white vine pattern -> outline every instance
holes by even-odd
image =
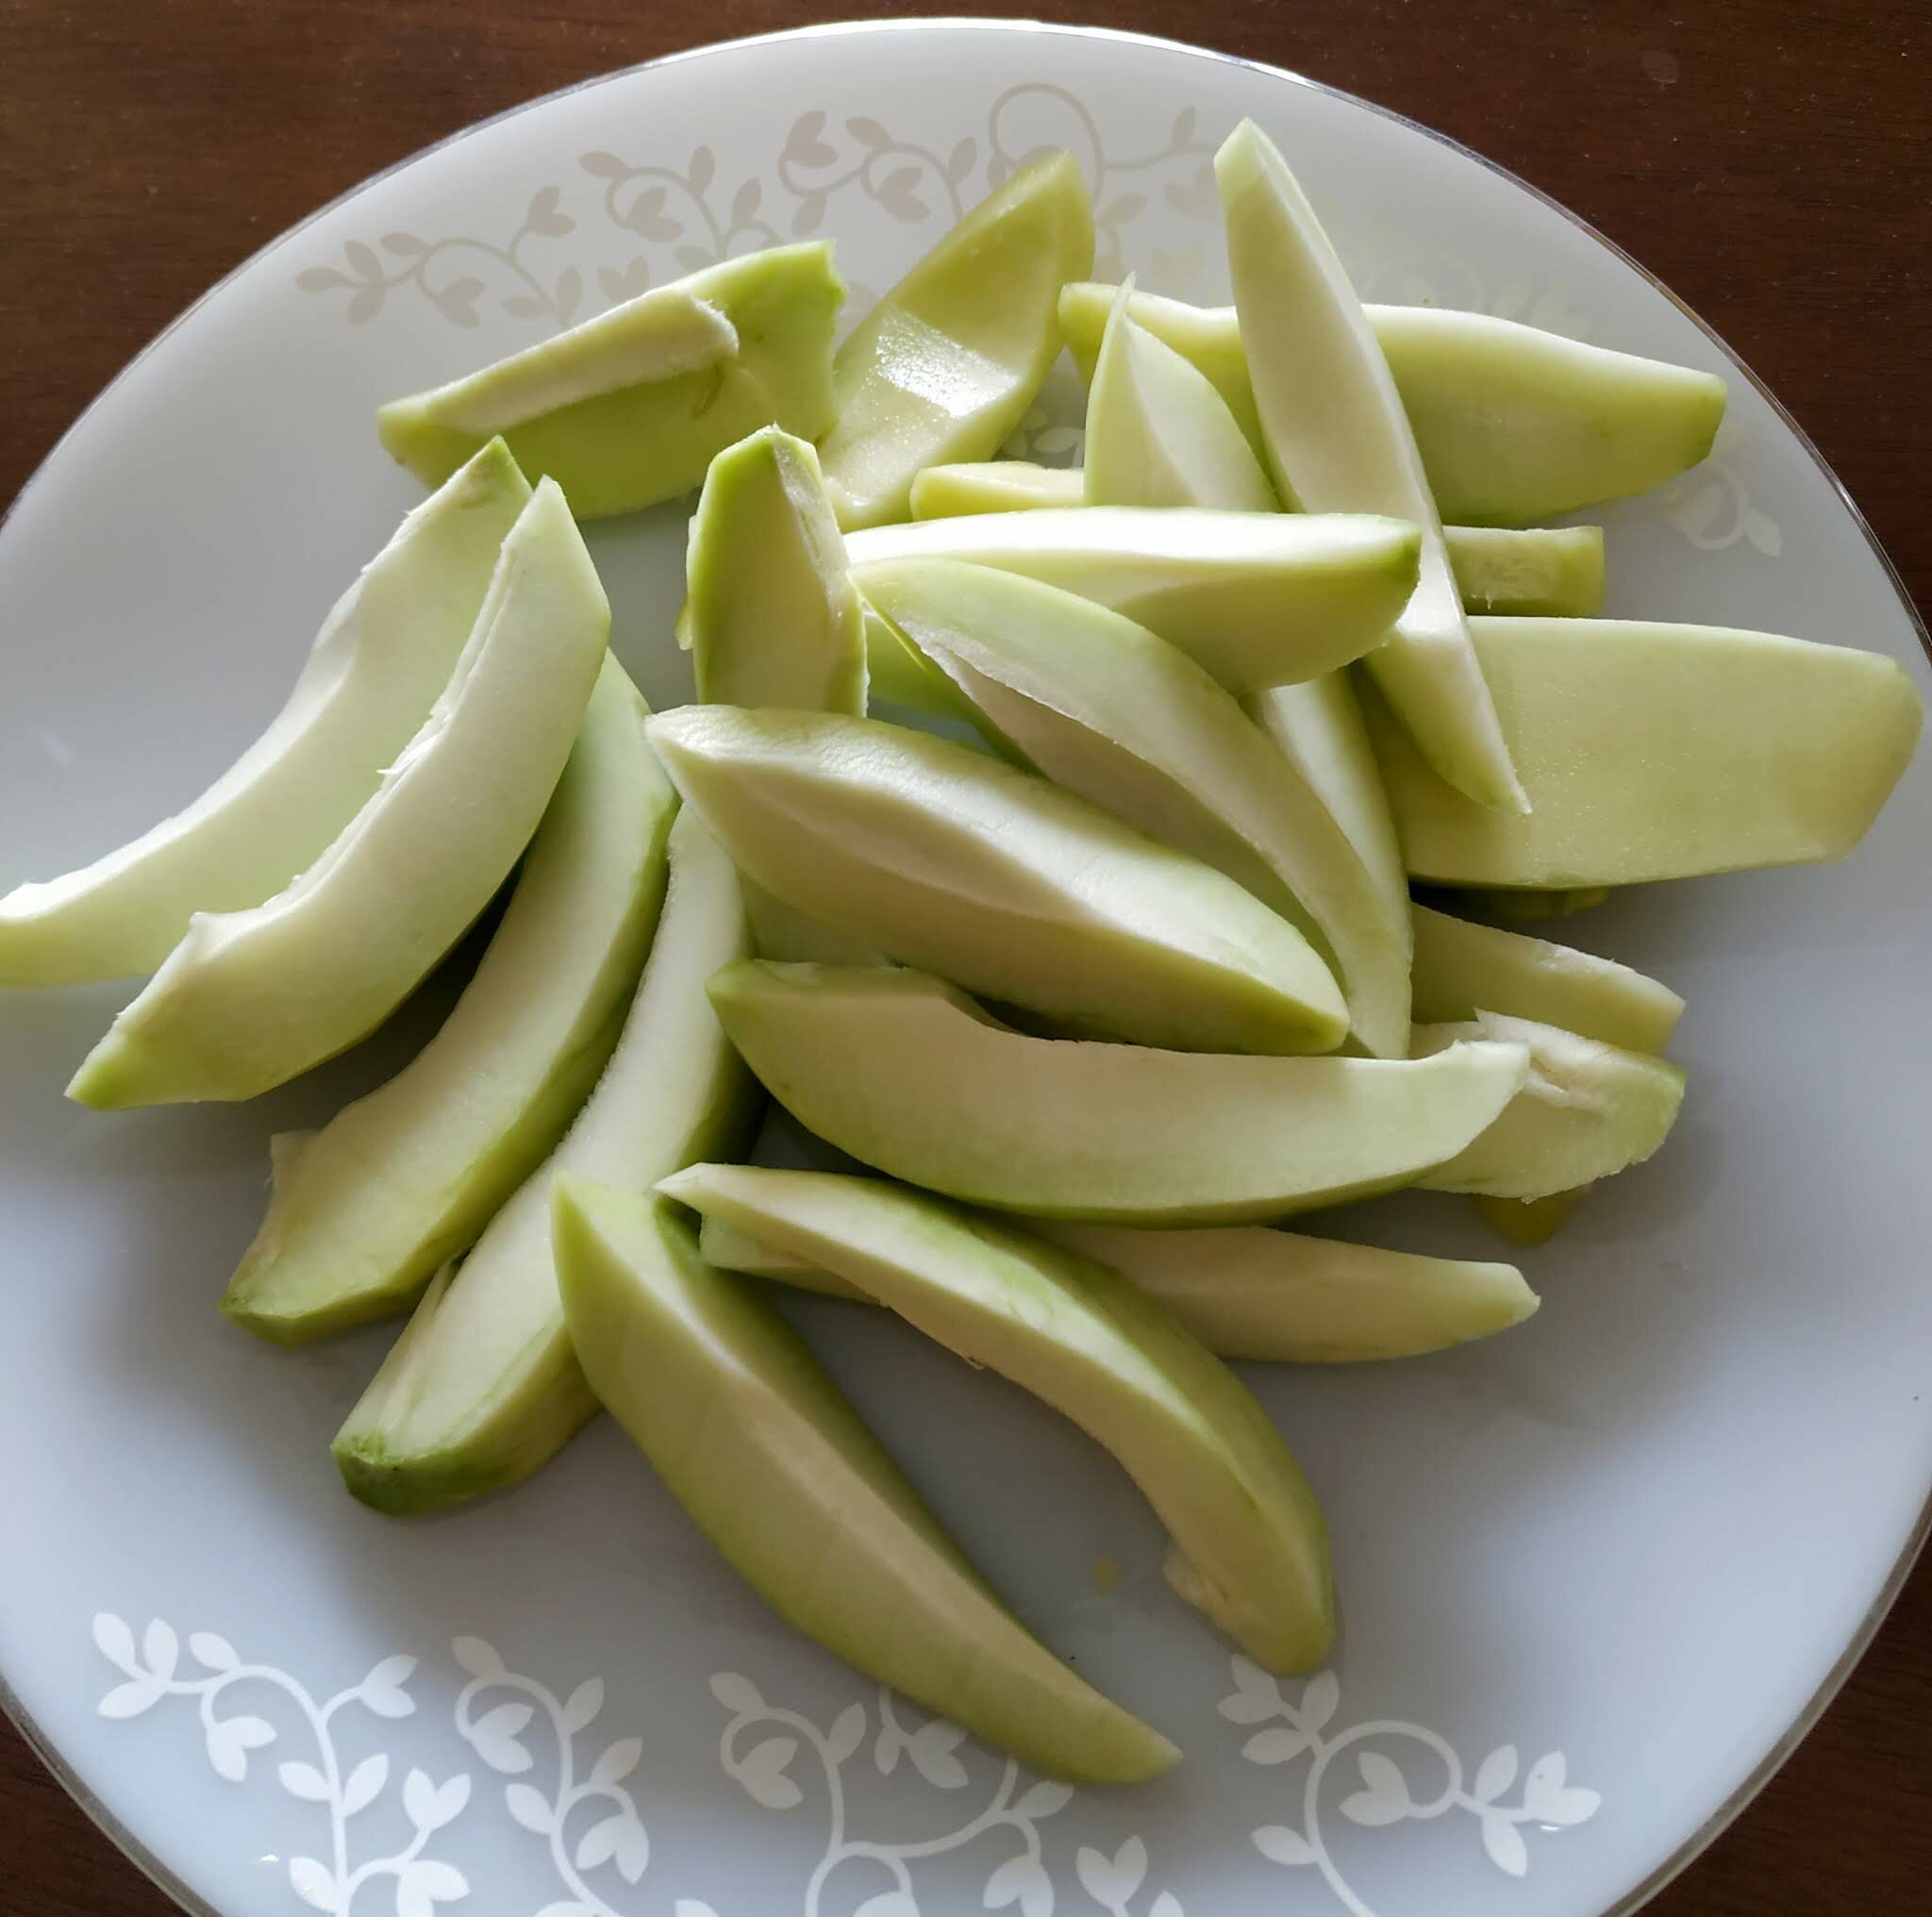
[[[1743,541],[1765,558],[1775,559],[1783,549],[1782,530],[1767,512],[1754,504],[1750,490],[1738,468],[1745,439],[1744,428],[1727,417],[1719,429],[1710,454],[1702,464],[1670,483],[1661,494],[1665,517],[1691,544],[1704,551],[1725,550]]]
[[[1342,1816],[1360,1827],[1378,1828],[1407,1821],[1426,1821],[1457,1809],[1475,1817],[1489,1860],[1509,1876],[1524,1876],[1530,1860],[1523,1826],[1568,1827],[1587,1822],[1601,1808],[1599,1792],[1569,1784],[1562,1752],[1541,1756],[1523,1775],[1521,1800],[1512,1806],[1504,1801],[1518,1780],[1521,1758],[1512,1744],[1490,1752],[1467,1781],[1461,1759],[1441,1736],[1419,1725],[1391,1720],[1363,1722],[1326,1737],[1341,1704],[1340,1683],[1332,1672],[1319,1673],[1303,1686],[1298,1703],[1290,1704],[1278,1681],[1239,1655],[1231,1660],[1235,1689],[1220,1705],[1222,1715],[1238,1725],[1258,1725],[1241,1748],[1246,1761],[1267,1767],[1310,1759],[1302,1794],[1302,1824],[1264,1825],[1250,1834],[1262,1856],[1288,1868],[1315,1868],[1351,1917],[1375,1917],[1349,1885],[1328,1850],[1320,1821],[1323,1787],[1335,1761],[1347,1752],[1355,1753],[1358,1785],[1339,1806]],[[1416,1745],[1442,1767],[1443,1782],[1435,1795],[1416,1800],[1400,1763],[1371,1742]]]
[[[350,1823],[383,1794],[391,1768],[387,1753],[373,1753],[345,1772],[334,1731],[338,1715],[353,1704],[380,1720],[407,1717],[416,1709],[406,1689],[417,1662],[412,1656],[393,1656],[380,1660],[360,1682],[319,1703],[292,1675],[274,1666],[243,1662],[226,1640],[210,1632],[191,1633],[186,1649],[207,1675],[178,1676],[181,1644],[175,1629],[159,1618],[148,1623],[138,1646],[131,1627],[114,1613],[101,1611],[92,1619],[93,1642],[125,1680],[106,1693],[97,1707],[100,1716],[116,1720],[136,1717],[169,1696],[196,1699],[209,1763],[218,1775],[234,1784],[246,1780],[250,1753],[275,1743],[281,1734],[266,1718],[248,1713],[218,1715],[216,1703],[236,1686],[265,1684],[292,1703],[314,1744],[315,1761],[292,1758],[278,1764],[277,1778],[290,1796],[323,1807],[328,1815],[329,1860],[301,1855],[287,1861],[291,1888],[311,1909],[346,1917],[363,1886],[381,1878],[393,1878],[395,1917],[432,1917],[435,1906],[466,1898],[469,1883],[456,1866],[423,1856],[430,1836],[462,1813],[470,1796],[470,1778],[460,1772],[438,1786],[419,1768],[408,1771],[401,1797],[414,1835],[403,1851],[350,1867]]]

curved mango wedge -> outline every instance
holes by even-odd
[[[268,1214],[227,1288],[221,1309],[238,1324],[275,1342],[292,1342],[403,1309],[443,1263],[468,1249],[498,1209],[550,1151],[595,1084],[614,1046],[659,915],[675,796],[644,741],[645,705],[615,660],[608,656],[575,749],[525,857],[509,903],[473,976],[441,1029],[397,1076],[343,1110],[292,1152],[277,1153]]]
[[[623,304],[554,338],[448,384],[389,403],[376,411],[377,435],[393,458],[429,484],[437,483],[492,435],[502,434],[526,473],[557,479],[583,520],[631,511],[683,493],[699,483],[713,454],[772,422],[809,440],[833,421],[832,337],[844,292],[824,242],[773,248],[721,262]]]
[[[655,942],[615,1051],[598,1086],[552,1156],[516,1191],[460,1265],[434,1284],[334,1442],[334,1458],[352,1493],[378,1509],[401,1512],[425,1509],[517,1481],[548,1460],[592,1413],[594,1406],[565,1333],[550,1242],[551,1187],[563,1172],[640,1190],[686,1163],[738,1149],[757,1115],[756,1090],[705,1002],[704,981],[719,967],[746,955],[748,941],[736,875],[696,817],[687,812],[672,826],[668,892]]]
[[[383,1021],[447,952],[494,894],[527,844],[561,774],[605,655],[610,614],[594,569],[558,486],[541,482],[509,533],[470,639],[437,705],[368,801],[317,861],[281,893],[246,912],[198,916],[155,977],[88,1056],[68,1095],[101,1109],[184,1100],[248,1098],[282,1083],[350,1046]]]
[[[501,441],[491,442],[414,510],[328,613],[285,708],[243,756],[190,806],[92,865],[50,881],[21,885],[0,901],[0,986],[49,986],[131,975],[157,968],[186,932],[193,913],[237,910],[260,904],[310,866],[381,784],[383,775],[419,728],[456,666],[490,587],[501,544],[530,497],[528,486]]]
[[[1016,458],[939,464],[924,470],[913,482],[909,504],[914,520],[926,520],[1050,508],[1070,508],[1087,505],[1085,476],[1081,467],[1056,468]]]
[[[1047,1216],[1131,1224],[1219,1223],[1268,1219],[1411,1183],[1464,1148],[1502,1113],[1528,1072],[1526,1048],[1513,1043],[1471,1043],[1423,1061],[1265,1058],[1160,1051],[1136,1046],[1032,1038],[997,1024],[962,993],[925,974],[753,963],[732,966],[710,981],[710,997],[731,1040],[770,1092],[811,1131],[869,1166],[967,1202]]]
[[[869,526],[906,516],[912,481],[929,464],[988,458],[1022,419],[1059,350],[1058,300],[1060,286],[1091,271],[1092,217],[1078,166],[1069,154],[1058,152],[1023,169],[954,226],[880,301],[839,348],[835,363],[836,418],[820,444],[826,478],[842,526]]]
[[[1299,1052],[1331,1050],[1347,1033],[1347,1009],[1326,965],[1300,932],[1217,870],[1147,839],[1080,797],[966,746],[879,722],[824,714],[691,706],[653,720],[649,736],[666,769],[749,879],[797,909],[906,962],[935,967],[975,990],[1091,1031],[1205,1050]]]
[[[774,1309],[742,1280],[705,1264],[692,1231],[667,1205],[568,1176],[557,1184],[554,1234],[560,1289],[570,1331],[591,1384],[696,1524],[741,1574],[789,1622],[858,1667],[1049,1774],[1090,1782],[1135,1782],[1166,1771],[1179,1757],[1173,1744],[1088,1686],[1025,1630],[964,1558],[819,1363]]]
[[[1170,1530],[1169,1581],[1266,1668],[1285,1673],[1319,1664],[1333,1643],[1334,1610],[1325,1526],[1311,1489],[1266,1414],[1238,1377],[1125,1279],[1104,1266],[934,1198],[877,1180],[823,1173],[707,1163],[658,1184],[664,1196],[714,1212],[831,1270],[959,1356],[1008,1377],[1072,1420],[1117,1458]]]

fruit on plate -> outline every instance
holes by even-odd
[[[1381,1056],[1406,1057],[1409,1039],[1408,917],[1406,901],[1385,900],[1325,806],[1223,688],[1187,656],[1123,616],[1035,579],[950,559],[875,564],[867,573],[868,602],[968,703],[991,739],[1025,764],[1146,833],[1221,869],[1308,935],[1342,987],[1355,1037]]]
[[[1488,527],[1448,525],[1442,529],[1451,567],[1464,608],[1470,612],[1589,616],[1601,610],[1605,581],[1604,536],[1600,526]],[[1021,460],[995,460],[927,469],[913,485],[913,517],[922,520],[1053,508],[1067,508],[1087,504],[1086,476],[1081,468],[1051,468]]]
[[[692,1519],[747,1581],[790,1623],[867,1673],[1050,1775],[1085,1781],[1129,1782],[1159,1775],[1180,1755],[1168,1741],[1097,1692],[1033,1638],[972,1567],[815,1358],[753,1286],[703,1261],[692,1229],[669,1205],[569,1175],[557,1181],[554,1233],[559,1285],[570,1331],[591,1384]]]
[[[1254,1225],[1157,1229],[1035,1219],[1011,1223],[1123,1275],[1214,1354],[1228,1359],[1317,1363],[1373,1361],[1418,1356],[1507,1330],[1532,1316],[1540,1303],[1513,1265],[1425,1257]],[[872,1303],[870,1293],[806,1257],[768,1242],[717,1210],[707,1210],[700,1233],[700,1251],[710,1264],[830,1296]]]
[[[1412,975],[1414,1017],[1424,1025],[1468,1021],[1483,1010],[1555,1025],[1580,1036],[1639,1052],[1661,1053],[1684,1009],[1684,999],[1662,983],[1621,963],[1524,934],[1470,922],[1418,905],[1413,908],[1414,948]]]
[[[878,1180],[825,1173],[705,1163],[659,1183],[662,1194],[729,1220],[833,1271],[973,1364],[994,1370],[1061,1411],[1113,1455],[1151,1502],[1171,1535],[1166,1575],[1177,1593],[1205,1611],[1264,1668],[1282,1673],[1317,1665],[1333,1643],[1334,1608],[1325,1526],[1313,1492],[1274,1425],[1240,1379],[1143,1293],[1107,1266],[929,1196]]]
[[[439,1033],[397,1076],[345,1109],[317,1133],[276,1148],[268,1214],[228,1285],[221,1309],[240,1325],[275,1342],[292,1342],[406,1309],[442,1264],[469,1248],[502,1204],[548,1154],[592,1089],[615,1044],[658,920],[666,882],[666,846],[676,798],[644,740],[645,705],[615,659],[608,656],[574,750],[523,863],[512,896],[470,982]]]
[[[49,881],[23,884],[0,901],[0,986],[49,986],[125,976],[156,969],[187,931],[193,913],[235,910],[260,904],[310,865],[371,796],[447,682],[489,589],[501,544],[530,496],[528,486],[500,440],[485,446],[413,512],[330,609],[285,707],[253,745],[192,804],[93,864]]]
[[[792,907],[908,963],[934,968],[972,989],[1089,1031],[1210,1051],[1325,1052],[1346,1036],[1347,1010],[1330,972],[1301,932],[1217,870],[1149,839],[1081,798],[970,747],[871,719],[723,707],[690,707],[654,719],[650,740],[687,804],[699,810],[745,876]]]
[[[631,299],[558,336],[452,382],[385,404],[376,414],[377,434],[391,456],[426,483],[437,484],[491,437],[501,434],[526,473],[556,478],[580,519],[632,511],[681,494],[699,483],[713,454],[772,422],[810,440],[833,422],[832,339],[844,292],[824,242],[777,247],[728,259]]]
[[[1267,1219],[1408,1184],[1462,1150],[1501,1114],[1527,1075],[1527,1049],[1517,1043],[1473,1042],[1417,1062],[1347,1058],[1286,1059],[1162,1051],[1140,1046],[1036,1038],[1002,1025],[958,990],[927,975],[898,970],[751,964],[732,965],[710,982],[710,997],[732,1042],[770,1092],[808,1129],[866,1165],[970,1203],[1042,1215],[1131,1224],[1220,1223]]]
[[[1215,158],[1236,300],[1271,472],[1280,496],[1313,511],[1377,511],[1412,521],[1421,530],[1420,580],[1387,642],[1367,656],[1366,665],[1424,758],[1445,781],[1479,805],[1515,815],[1528,808],[1466,626],[1442,536],[1441,521],[1389,367],[1331,242],[1277,150],[1252,122],[1242,122]]]
[[[1296,515],[1122,508],[1085,508],[976,515],[877,527],[852,535],[846,548],[861,594],[868,564],[886,559],[948,558],[998,567],[1061,587],[1131,617],[1189,654],[1231,690],[1240,692],[1301,680],[1343,665],[1381,643],[1416,587],[1419,534],[1409,522],[1372,514]]]
[[[1018,172],[957,225],[892,287],[839,348],[835,364],[836,416],[821,445],[827,484],[844,527],[867,526],[906,516],[910,486],[922,468],[940,462],[988,458],[1022,419],[1061,346],[1058,309],[1060,286],[1092,270],[1092,214],[1078,165],[1069,153],[1048,154]]]
[[[75,1074],[69,1095],[98,1109],[196,1099],[247,1099],[346,1049],[384,1020],[442,958],[495,893],[528,842],[561,773],[605,656],[609,608],[564,498],[554,481],[541,482],[506,539],[472,633],[437,704],[366,803],[315,862],[280,893],[249,910],[198,916],[146,988],[123,1012]]]
[[[1364,707],[1411,875],[1436,883],[1473,887],[1584,888],[1840,858],[1860,841],[1908,762],[1922,725],[1922,702],[1908,674],[1892,658],[1846,647],[1727,628],[1637,621],[1476,618],[1470,628],[1533,810],[1512,817],[1470,804],[1431,772],[1402,730],[1369,698]]]
[[[1681,1106],[1686,1077],[1680,1068],[1654,1056],[1604,1043],[1537,1022],[1481,1011],[1471,1021],[1417,1027],[1414,1050],[1422,1058],[1459,1042],[1485,1040],[1523,1045],[1529,1051],[1529,1071],[1523,1086],[1498,1119],[1452,1159],[1430,1170],[1419,1182],[1428,1189],[1479,1193],[1506,1199],[1540,1199],[1576,1189],[1649,1159],[1667,1137]]]
[[[1467,524],[1524,525],[1662,485],[1707,456],[1725,408],[1725,384],[1716,375],[1579,342],[1511,320],[1431,307],[1367,305],[1362,310],[1384,356],[1420,452],[1430,491],[1444,517]],[[1206,308],[1136,291],[1128,308],[1136,322],[1187,358],[1212,382],[1258,454],[1264,447],[1247,358],[1233,307]],[[1076,283],[1061,292],[1060,321],[1069,347],[1090,379],[1117,287]]]
[[[860,599],[848,575],[843,544],[822,478],[818,456],[809,444],[776,427],[767,427],[718,454],[711,461],[690,529],[687,566],[687,642],[691,647],[698,699],[705,702],[864,713],[867,693]]]
[[[656,939],[615,1051],[598,1086],[550,1159],[517,1190],[458,1267],[439,1276],[335,1440],[334,1457],[351,1492],[377,1509],[408,1513],[516,1482],[559,1450],[595,1409],[565,1332],[550,1241],[551,1186],[562,1172],[641,1191],[688,1161],[732,1153],[747,1141],[758,1106],[755,1088],[705,1001],[706,977],[749,949],[736,874],[695,815],[682,811],[671,830],[669,884]]]

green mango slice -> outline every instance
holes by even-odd
[[[1468,633],[1442,537],[1441,521],[1390,371],[1330,242],[1277,150],[1252,122],[1243,122],[1215,156],[1233,279],[1271,473],[1280,494],[1313,511],[1373,510],[1415,522],[1422,538],[1420,581],[1386,642],[1367,656],[1366,667],[1438,775],[1479,805],[1519,814],[1527,807]]]
[[[1270,1671],[1299,1671],[1320,1663],[1333,1644],[1334,1607],[1325,1526],[1312,1490],[1266,1414],[1235,1375],[1135,1287],[1105,1266],[924,1194],[871,1179],[824,1173],[701,1164],[659,1184],[660,1192],[701,1210],[715,1210],[839,1274],[969,1362],[996,1371],[1063,1413],[1116,1457],[1171,1533],[1168,1581]]]
[[[552,1149],[596,1082],[614,1046],[659,915],[675,796],[644,741],[645,705],[615,659],[608,657],[571,758],[525,857],[510,900],[474,975],[441,1029],[404,1071],[291,1149],[277,1152],[268,1214],[230,1282],[221,1309],[238,1324],[277,1342],[293,1342],[406,1309],[442,1264],[469,1248],[495,1212]]]
[[[558,1180],[555,1202],[556,1259],[567,1323],[591,1384],[693,1520],[736,1569],[788,1622],[860,1669],[1050,1775],[1085,1781],[1131,1782],[1159,1775],[1178,1759],[1174,1745],[1086,1684],[1029,1634],[968,1562],[820,1364],[773,1309],[741,1280],[706,1265],[691,1229],[666,1206],[573,1176]]]
[[[1131,1225],[1262,1221],[1410,1183],[1460,1151],[1500,1116],[1527,1074],[1527,1050],[1517,1043],[1472,1043],[1422,1061],[1238,1057],[1030,1037],[998,1024],[958,991],[927,975],[881,969],[753,964],[732,966],[710,982],[711,1000],[731,1040],[770,1092],[809,1130],[873,1168],[966,1202],[1033,1214]]]
[[[724,261],[628,301],[557,337],[448,384],[389,403],[376,411],[377,435],[392,458],[427,483],[437,484],[491,437],[501,434],[527,474],[556,478],[580,520],[628,512],[677,496],[699,484],[713,455],[768,423],[813,440],[833,421],[832,338],[844,290],[824,242],[774,248]]]
[[[1411,875],[1435,882],[1471,887],[1589,888],[1843,857],[1869,828],[1909,760],[1922,725],[1922,700],[1905,669],[1883,655],[1729,628],[1611,620],[1474,618],[1471,633],[1534,810],[1516,818],[1474,806],[1437,777],[1373,696],[1363,705]]]
[[[315,862],[282,892],[250,910],[198,916],[159,971],[88,1056],[68,1094],[95,1109],[256,1096],[341,1052],[380,1024],[442,958],[495,893],[527,843],[558,783],[604,658],[610,613],[593,566],[556,483],[541,482],[507,538],[471,636],[437,705],[358,813]]]
[[[1716,375],[1583,342],[1513,321],[1433,307],[1370,305],[1362,309],[1386,360],[1418,447],[1430,491],[1444,517],[1470,525],[1526,525],[1661,486],[1707,456],[1725,410],[1725,383]],[[1137,291],[1127,309],[1137,323],[1182,354],[1210,380],[1258,455],[1265,445],[1235,308],[1204,308]],[[1090,380],[1117,287],[1070,284],[1061,294],[1060,321],[1069,347]]]
[[[1016,458],[939,464],[923,470],[913,483],[909,501],[913,519],[924,520],[1049,508],[1071,508],[1087,504],[1084,472],[1079,468],[1055,468]]]
[[[836,715],[691,706],[652,721],[651,742],[687,802],[702,814],[746,876],[788,904],[905,962],[935,967],[974,989],[1087,1030],[1207,1050],[1292,1052],[1330,1050],[1347,1032],[1347,1009],[1327,967],[1300,932],[1218,871],[1144,837],[1082,798],[968,747],[894,725]]]
[[[1061,346],[1058,311],[1059,288],[1091,271],[1093,227],[1086,189],[1072,155],[1057,152],[1021,170],[952,228],[881,300],[839,348],[835,363],[836,418],[820,444],[826,480],[843,527],[870,526],[907,516],[910,486],[922,469],[940,462],[989,458],[1024,416]]]
[[[231,911],[259,905],[311,865],[376,790],[449,679],[488,592],[501,545],[529,497],[528,486],[501,441],[492,441],[412,512],[329,612],[285,707],[253,745],[195,801],[142,836],[86,867],[50,881],[23,884],[0,900],[0,986],[51,986],[131,975],[157,968],[184,935],[194,913]]]
[[[687,1162],[735,1152],[748,1136],[758,1106],[755,1088],[705,1001],[704,982],[714,970],[746,955],[749,942],[735,872],[695,815],[684,811],[671,829],[668,891],[655,941],[615,1050],[602,1078],[555,1152],[511,1196],[461,1264],[440,1275],[334,1442],[335,1459],[351,1492],[379,1509],[410,1513],[475,1495],[526,1477],[558,1450],[595,1410],[564,1326],[551,1246],[551,1187],[562,1173],[641,1190]]]
[[[1379,1056],[1407,1056],[1409,1017],[1407,914],[1391,913],[1326,808],[1219,684],[1184,654],[1122,616],[1036,580],[950,559],[874,565],[866,574],[869,602],[974,710],[991,736],[1024,763],[1146,833],[1220,869],[1302,929],[1334,966],[1357,1040]]]
[[[1316,515],[1091,507],[979,515],[878,527],[851,536],[846,548],[861,594],[868,565],[885,560],[946,558],[989,565],[1057,585],[1130,617],[1186,652],[1231,691],[1243,692],[1317,676],[1379,647],[1416,587],[1419,534],[1407,521],[1367,514]]]

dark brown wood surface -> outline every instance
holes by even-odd
[[[1188,34],[1209,46],[1294,68],[1413,115],[1502,162],[1592,221],[1707,317],[1785,401],[1850,488],[1922,606],[1932,599],[1927,364],[1932,338],[1932,9],[1921,0],[1198,0],[1181,9],[1144,0],[1042,1],[1012,12]],[[77,411],[176,310],[277,231],[368,175],[467,123],[574,80],[708,40],[830,18],[941,9],[761,0],[0,0],[0,500],[12,497]],[[1653,1907],[1663,1917],[1903,1917],[1932,1909],[1932,1574],[1922,1569],[1838,1702],[1753,1809]],[[152,1917],[173,1907],[99,1834],[12,1731],[0,1724],[0,1911],[7,1917]]]

